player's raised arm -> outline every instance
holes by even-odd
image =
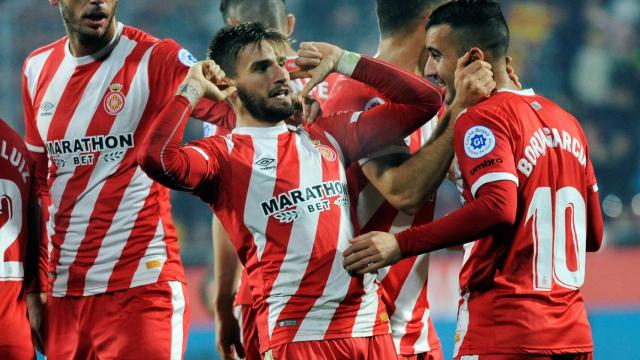
[[[357,159],[368,153],[389,145],[393,142],[408,135],[437,113],[442,103],[442,91],[423,79],[400,68],[382,61],[339,49],[332,45],[323,43],[305,43],[301,49],[297,63],[303,69],[312,77],[302,93],[308,92],[316,84],[332,71],[337,71],[372,87],[381,93],[389,102],[362,113],[337,113],[321,119],[317,124],[325,129],[335,137],[352,160]]]
[[[148,132],[138,153],[138,162],[142,168],[150,177],[168,187],[180,190],[192,190],[208,175],[215,171],[216,160],[202,154],[198,149],[187,147],[181,147],[184,129],[193,109],[202,97],[219,101],[224,99],[236,89],[230,87],[221,91],[212,81],[221,82],[226,75],[214,61],[206,60],[195,65],[190,69],[187,76],[176,92],[174,96],[154,120]]]

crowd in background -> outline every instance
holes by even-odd
[[[511,29],[511,47],[509,51],[514,60],[514,66],[524,85],[553,100],[578,117],[587,134],[592,159],[595,166],[606,224],[605,229],[606,246],[640,245],[640,104],[640,3],[636,0],[587,0],[578,2],[571,0],[503,0],[502,5]],[[0,58],[0,115],[23,134],[20,87],[22,62],[31,50],[54,41],[64,34],[57,8],[50,7],[46,0],[0,0],[0,40],[4,52]],[[287,0],[288,9],[298,17],[294,37],[295,41],[318,40],[331,42],[348,49],[374,55],[379,38],[372,0]],[[160,37],[172,37],[199,58],[204,58],[209,37],[223,25],[218,9],[220,0],[165,0],[161,1],[118,1],[119,20]],[[204,264],[210,260],[210,212],[200,201],[187,195],[174,193],[173,212],[182,242],[182,256],[187,265]],[[452,187],[444,187],[439,197],[440,214],[458,206],[459,199]],[[187,129],[191,138],[201,137],[202,128],[198,121],[192,121]]]

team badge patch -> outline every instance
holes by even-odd
[[[104,104],[104,108],[107,113],[111,115],[116,115],[121,112],[124,107],[125,103],[125,95],[121,92],[122,88],[122,84],[111,84],[109,87],[110,91],[105,97]]]
[[[322,144],[317,140],[312,141],[312,142],[316,148],[320,153],[322,157],[329,161],[334,161],[337,157],[337,156],[334,150],[328,146]]]
[[[190,52],[185,49],[181,49],[178,54],[178,58],[181,63],[189,67],[195,65],[198,61]]]
[[[464,147],[466,155],[472,158],[479,158],[491,152],[494,148],[496,143],[495,136],[489,128],[482,126],[475,126],[466,131],[464,138]]]

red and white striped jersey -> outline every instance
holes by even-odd
[[[536,353],[541,354],[561,354],[593,351],[591,332],[580,289],[585,277],[585,250],[589,247],[591,214],[601,209],[589,209],[587,199],[597,191],[596,179],[589,156],[586,138],[577,120],[548,99],[535,95],[532,90],[500,90],[488,99],[468,109],[458,117],[454,132],[456,156],[462,181],[463,195],[466,202],[472,202],[483,185],[498,181],[513,181],[517,186],[517,214],[513,225],[500,227],[484,238],[466,244],[463,264],[460,275],[461,296],[455,351],[457,355]]]
[[[163,280],[184,280],[175,229],[171,220],[168,190],[151,180],[138,166],[136,159],[136,146],[141,140],[150,122],[171,96],[196,59],[172,40],[159,40],[139,30],[118,23],[116,36],[104,50],[93,56],[73,57],[66,37],[33,52],[23,63],[23,96],[27,147],[38,162],[39,195],[44,198],[50,196],[48,230],[49,237],[50,273],[53,296],[79,296],[96,294],[148,284]],[[204,118],[208,110],[205,105],[194,116]]]
[[[416,257],[407,258],[391,266],[378,271],[378,278],[384,289],[384,300],[389,313],[393,339],[398,354],[406,355],[419,354],[440,348],[440,342],[431,319],[427,294],[429,255],[423,254]],[[399,211],[386,201],[382,195],[369,181],[362,171],[360,166],[370,159],[379,156],[397,153],[414,153],[427,143],[437,125],[437,115],[400,143],[380,151],[357,163],[352,164],[347,170],[347,176],[354,215],[361,232],[380,231],[396,233],[413,226],[420,225],[433,220],[435,205],[435,194],[415,216]],[[384,97],[374,89],[360,82],[341,76],[337,81],[323,110],[329,112],[341,110],[367,110],[385,102]]]
[[[32,197],[33,165],[28,152],[20,136],[0,118],[0,281],[23,281],[25,274],[25,265],[29,226],[28,227],[27,211],[28,203]],[[0,297],[0,301],[15,301],[15,298],[6,297]],[[5,308],[1,303],[0,307]]]

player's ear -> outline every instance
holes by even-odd
[[[296,19],[294,15],[292,14],[288,14],[287,17],[287,30],[286,34],[287,36],[291,36],[293,34],[295,27]]]
[[[478,47],[474,47],[469,50],[469,51],[471,54],[471,60],[472,62],[476,60],[481,60],[485,61],[486,57],[484,52],[480,49]]]
[[[226,25],[227,25],[232,27],[237,25],[241,22],[239,20],[233,17],[228,17],[226,18],[225,19]]]
[[[49,0],[49,1],[52,6],[57,6],[59,4],[59,0]]]

